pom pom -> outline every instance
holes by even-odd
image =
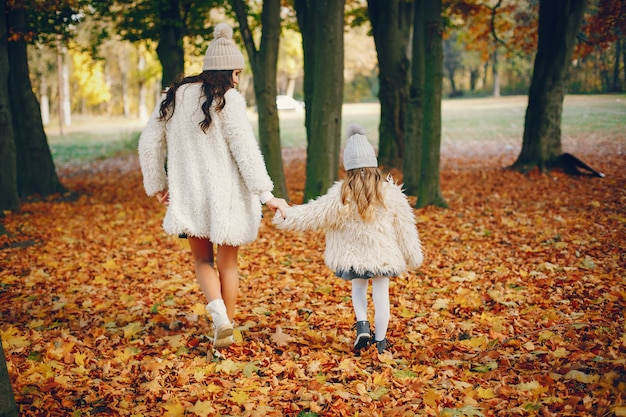
[[[214,30],[214,38],[216,39],[221,38],[232,39],[233,34],[233,30],[228,24],[224,23],[217,24]]]
[[[360,125],[357,123],[351,123],[348,128],[347,131],[347,136],[348,138],[356,134],[365,135],[366,133],[365,129]]]

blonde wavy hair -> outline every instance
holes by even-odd
[[[383,177],[379,168],[370,167],[366,168],[359,168],[347,171],[347,177],[342,183],[340,195],[342,204],[346,205],[353,204],[363,220],[368,221],[372,220],[377,206],[385,207],[382,188],[383,184]]]

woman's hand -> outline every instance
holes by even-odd
[[[169,194],[168,190],[164,190],[156,193],[156,197],[158,201],[162,204],[167,205],[169,204]]]
[[[274,197],[265,203],[265,205],[275,212],[278,210],[281,214],[284,219],[286,217],[286,213],[287,211],[290,207],[287,202],[283,199]]]

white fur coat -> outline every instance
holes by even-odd
[[[205,134],[199,126],[204,117],[199,105],[205,100],[200,83],[189,83],[177,89],[175,111],[167,122],[158,120],[158,104],[140,137],[138,150],[145,191],[150,196],[168,188],[170,200],[163,223],[164,230],[173,236],[184,232],[191,236],[209,238],[213,243],[237,246],[256,240],[262,214],[261,209],[260,195],[264,195],[264,202],[270,198],[273,184],[267,172],[263,157],[246,114],[246,103],[242,95],[235,89],[229,89],[225,95],[225,107],[218,113],[211,107],[212,122]]]
[[[390,273],[397,276],[407,269],[419,267],[424,259],[413,210],[400,186],[390,181],[384,183],[383,190],[386,208],[378,208],[372,221],[366,222],[359,216],[357,211],[348,205],[342,205],[340,197],[341,181],[335,183],[326,194],[303,205],[292,206],[287,212],[285,220],[278,212],[273,218],[273,222],[278,228],[301,231],[323,229],[326,235],[325,263],[332,271],[347,271],[351,268],[359,274],[369,271],[375,274]]]

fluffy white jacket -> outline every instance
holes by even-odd
[[[351,268],[359,274],[369,271],[377,274],[390,273],[397,276],[408,268],[415,268],[421,265],[423,258],[422,248],[418,233],[414,212],[400,186],[390,180],[384,183],[383,189],[386,208],[378,208],[372,220],[368,223],[360,217],[356,209],[341,203],[340,192],[342,181],[336,182],[326,194],[305,204],[292,206],[287,212],[285,220],[278,212],[273,219],[273,223],[279,228],[299,231],[323,229],[326,234],[325,263],[332,271],[347,271]]]
[[[268,174],[262,154],[246,114],[246,103],[242,95],[235,89],[229,89],[225,95],[225,107],[218,113],[211,107],[212,122],[205,134],[199,126],[204,117],[199,105],[205,100],[200,83],[189,83],[177,89],[175,111],[168,121],[159,121],[158,104],[139,139],[138,151],[145,191],[150,196],[168,188],[170,201],[163,222],[165,232],[174,235],[185,233],[191,236],[209,238],[213,243],[237,246],[256,240],[262,214],[260,196],[264,196],[264,202],[270,198],[273,184]]]

